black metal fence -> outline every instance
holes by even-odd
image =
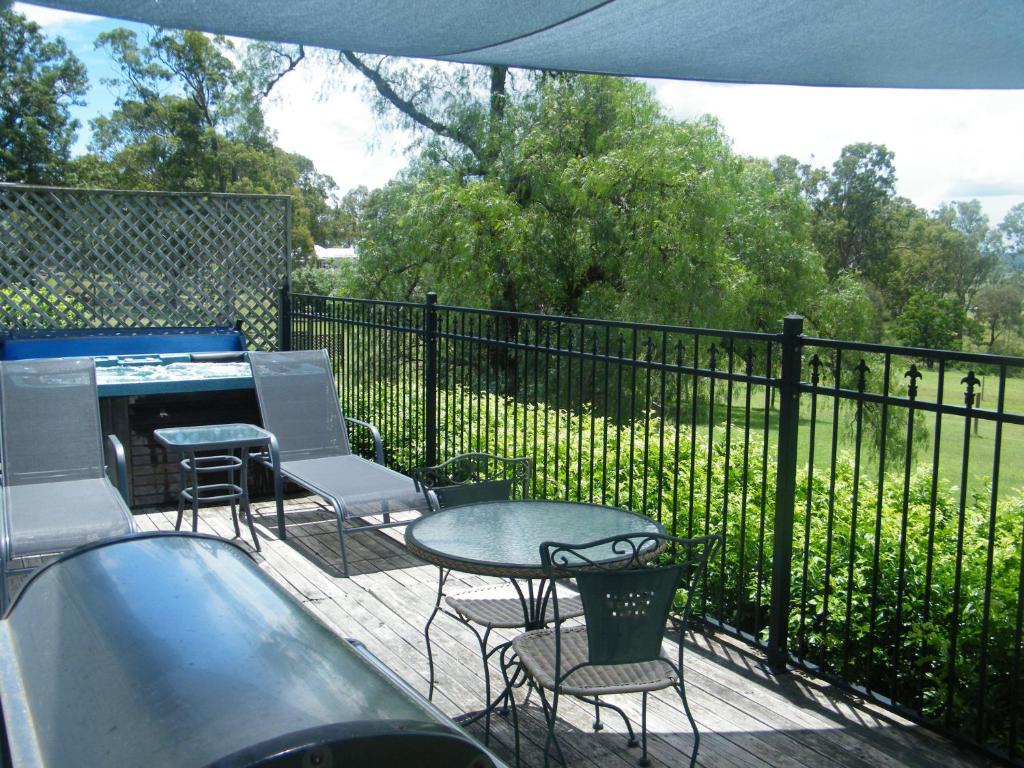
[[[329,349],[347,412],[380,425],[392,465],[405,469],[475,449],[536,459],[533,495],[616,504],[651,515],[680,536],[722,531],[726,541],[701,590],[705,620],[765,649],[773,666],[795,664],[822,674],[1006,760],[1020,763],[1024,705],[1022,629],[1024,625],[1024,359],[853,343],[804,337],[800,317],[786,318],[781,334],[764,334],[602,321],[440,306],[432,295],[424,305],[284,294],[282,346]]]

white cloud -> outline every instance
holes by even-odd
[[[738,152],[772,158],[784,153],[829,168],[845,145],[856,142],[882,143],[895,153],[898,192],[929,210],[948,200],[978,198],[995,224],[1011,206],[1024,200],[1024,91],[946,91],[816,88],[789,86],[764,86],[650,81],[672,116],[688,118],[708,113],[718,116]]]

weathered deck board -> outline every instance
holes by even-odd
[[[769,673],[759,652],[731,639],[714,633],[690,633],[685,656],[687,695],[701,734],[699,765],[738,768],[841,766],[851,768],[934,766],[953,768],[989,765],[989,761],[897,716],[799,672],[776,676]],[[422,630],[436,595],[437,569],[414,558],[404,547],[402,528],[346,535],[351,578],[341,578],[338,537],[332,513],[313,496],[288,500],[288,539],[278,540],[272,502],[255,504],[262,552],[253,554],[263,569],[342,636],[357,638],[425,695],[428,687],[427,659]],[[445,617],[438,617],[432,631],[437,677],[434,702],[451,715],[482,708],[484,695],[481,664],[476,640],[468,629]],[[603,712],[604,730],[596,734],[591,728],[593,709],[566,696],[560,707],[557,733],[570,765],[618,768],[635,765],[640,750],[627,748],[624,725],[614,713]],[[694,740],[674,692],[652,695],[648,714],[649,750],[654,765],[687,765]],[[527,706],[519,708],[524,765],[535,766],[543,764],[544,719],[535,696]],[[227,508],[211,508],[201,511],[200,530],[232,538],[234,533]],[[511,762],[513,737],[510,718],[492,717],[491,748]],[[172,529],[174,510],[159,510],[136,517],[141,529]],[[613,698],[639,726],[640,696],[620,696]],[[488,583],[483,577],[453,574],[448,590]],[[500,671],[491,669],[495,687],[500,684]],[[482,737],[482,723],[469,728]],[[251,548],[244,525],[242,544]]]

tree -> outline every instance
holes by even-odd
[[[945,203],[936,211],[935,218],[944,223],[953,231],[963,236],[953,239],[955,250],[949,254],[943,265],[950,283],[950,288],[966,307],[970,305],[975,294],[997,267],[999,262],[999,256],[995,245],[989,235],[988,217],[983,213],[979,200]]]
[[[933,349],[953,349],[967,321],[966,311],[956,296],[939,295],[926,290],[922,290],[911,295],[903,312],[893,321],[892,330],[899,342],[906,345]]]
[[[1011,208],[1007,213],[998,228],[1002,238],[1004,249],[1004,261],[1014,271],[1024,271],[1024,203],[1019,203]]]
[[[872,286],[861,277],[848,271],[839,275],[826,286],[810,303],[806,313],[813,335],[828,338],[872,342],[881,341],[882,322],[878,308],[881,303]]]
[[[448,66],[422,71],[409,64],[346,55],[345,60],[365,75],[380,109],[417,132],[419,152],[404,177],[367,198],[359,268],[368,295],[409,299],[437,289],[449,302],[483,304],[494,308],[623,317],[682,323],[774,328],[783,313],[796,309],[821,286],[819,265],[808,238],[808,211],[798,188],[778,185],[769,164],[736,157],[715,121],[679,122],[666,119],[649,88],[625,79]]]
[[[995,272],[1000,260],[993,248],[987,221],[977,201],[947,203],[929,216],[919,209],[905,211],[904,223],[895,249],[897,266],[884,281],[885,291],[891,307],[896,315],[904,312],[911,297],[922,292],[957,300],[963,310],[955,314],[964,323],[956,335],[961,339],[968,330],[968,312],[973,311],[976,294]]]
[[[39,26],[4,5],[0,4],[0,99],[0,180],[49,184],[61,182],[79,124],[70,114],[70,106],[82,104],[87,88],[86,67],[68,50],[62,38],[51,40],[44,38]]]
[[[240,108],[244,95],[238,93],[244,83],[227,55],[234,48],[224,37],[211,38],[200,32],[155,30],[141,46],[136,33],[121,27],[99,35],[96,46],[108,49],[122,76],[104,82],[121,89],[113,115],[93,119],[91,149],[124,172],[135,172],[134,185],[153,184],[152,188],[177,190],[186,189],[227,192],[235,172],[232,168],[233,153],[228,141],[244,134],[250,141],[239,142],[253,149],[267,149],[270,145],[260,114]],[[258,125],[243,125],[255,119]]]
[[[949,226],[948,222],[934,216],[929,216],[922,211],[909,219],[901,234],[897,247],[897,268],[885,283],[888,295],[895,313],[900,313],[912,294],[924,290],[938,295],[953,293],[960,297],[956,290],[959,283],[957,262],[970,250],[971,244],[967,236]]]
[[[80,185],[185,191],[290,194],[293,198],[292,244],[297,257],[311,256],[314,242],[327,242],[334,236],[337,214],[334,208],[336,186],[332,178],[318,172],[311,161],[302,155],[287,153],[274,145],[272,133],[266,128],[259,106],[262,71],[251,72],[238,66],[239,55],[230,41],[198,32],[153,30],[144,42],[128,29],[118,28],[100,35],[96,45],[109,51],[121,75],[107,83],[121,89],[113,113],[93,120],[92,154],[75,160],[68,176]]]
[[[890,217],[890,207],[895,197],[896,178],[892,152],[880,144],[859,143],[844,147],[827,180],[817,185],[818,195],[814,200],[816,215],[813,239],[825,259],[826,266],[832,277],[844,271],[852,271],[864,274],[877,283],[891,267],[892,247],[895,228]],[[809,190],[813,195],[815,187]]]
[[[363,239],[365,230],[364,218],[370,193],[365,186],[361,185],[350,190],[343,195],[335,209],[334,219],[330,236],[323,241],[325,245],[340,246],[354,246]]]
[[[976,317],[984,326],[987,331],[986,345],[989,352],[993,351],[997,340],[1001,334],[1008,330],[1020,331],[1022,326],[1022,304],[1024,304],[1024,287],[1017,283],[1001,282],[984,286],[978,291],[976,299]]]

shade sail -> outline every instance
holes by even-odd
[[[810,85],[948,88],[1024,88],[1024,0],[646,0],[41,0],[40,5],[173,27],[337,49],[475,63],[666,78]]]

